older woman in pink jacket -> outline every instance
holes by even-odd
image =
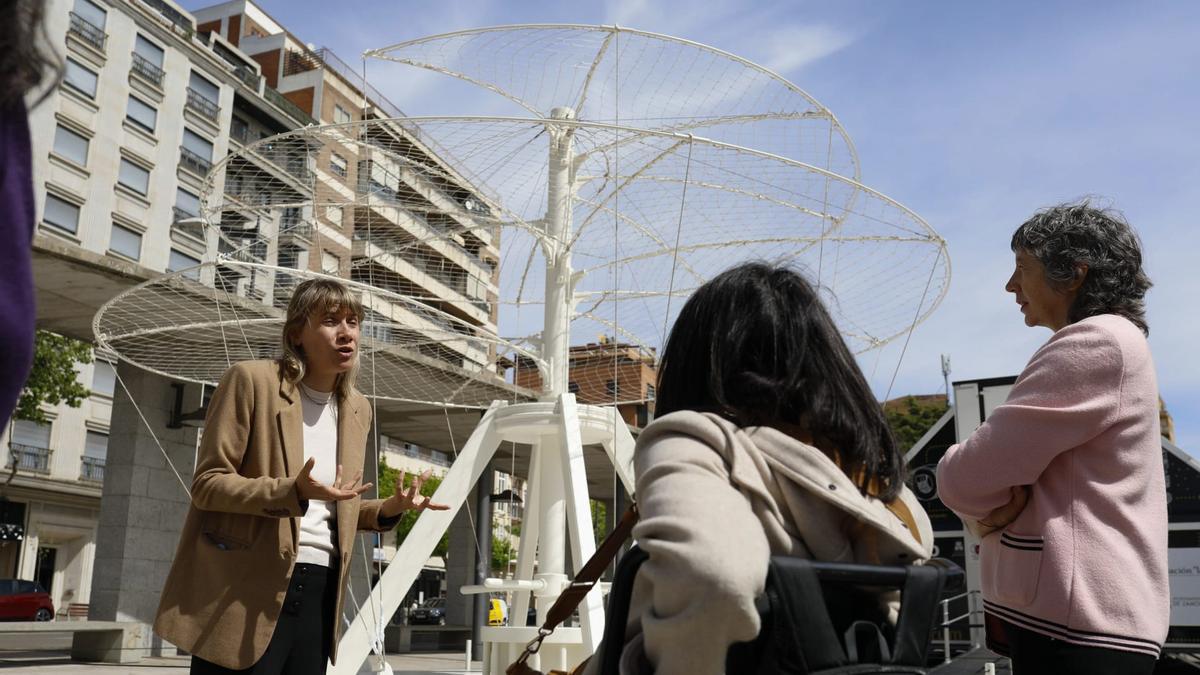
[[[1014,294],[1027,326],[1049,327],[1054,333],[1020,374],[1007,400],[968,439],[949,449],[937,469],[940,498],[982,536],[981,550],[982,591],[989,620],[989,644],[998,646],[1002,635],[1017,675],[1042,672],[1134,675],[1151,672],[1168,630],[1167,517],[1155,370],[1147,343],[1143,298],[1151,283],[1143,272],[1138,237],[1117,214],[1081,203],[1058,206],[1039,213],[1018,228],[1011,240],[1017,266],[1005,289]]]

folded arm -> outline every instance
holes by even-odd
[[[1034,484],[1048,465],[1062,453],[1079,446],[1103,432],[1114,421],[1119,411],[1123,364],[1119,343],[1105,330],[1093,324],[1075,324],[1063,329],[1033,357],[1013,388],[1007,401],[996,409],[967,440],[948,449],[938,467],[938,492],[942,502],[965,519],[980,520],[1012,500],[1011,487]]]

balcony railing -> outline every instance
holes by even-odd
[[[189,39],[194,34],[195,30],[193,22],[186,16],[162,0],[142,0],[140,1],[157,11],[173,24],[173,29],[181,35]]]
[[[91,45],[101,52],[105,51],[106,35],[103,29],[93,24],[78,14],[71,11],[69,31],[83,41]]]
[[[315,124],[316,120],[279,92],[268,86],[264,88],[265,98],[270,102],[298,121],[303,125],[311,124]]]
[[[131,72],[152,84],[160,88],[164,77],[164,70],[139,54],[133,52],[132,59]]]
[[[82,458],[80,479],[86,481],[99,482],[103,482],[104,477],[105,459],[85,456]]]
[[[204,177],[211,169],[212,165],[211,160],[204,158],[185,147],[180,146],[180,162],[183,167]]]
[[[201,241],[205,240],[204,231],[204,226],[198,222],[193,221],[198,217],[178,207],[172,207],[173,216],[172,229],[177,231],[185,235]]]
[[[234,67],[234,74],[244,83],[249,87],[257,91],[260,82],[262,78],[250,68],[244,65]]]
[[[44,474],[48,474],[50,469],[50,458],[52,453],[51,449],[14,443],[10,443],[10,450],[13,464],[20,470]]]
[[[220,109],[216,103],[199,92],[189,87],[187,90],[186,108],[192,110],[202,116],[213,121],[218,121]]]

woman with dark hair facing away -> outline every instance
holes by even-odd
[[[44,0],[8,0],[0,4],[0,425],[8,423],[31,367],[34,354],[35,317],[31,248],[36,208],[33,194],[31,141],[25,97],[59,68],[44,51]],[[52,88],[44,90],[35,101],[35,105],[45,99]]]
[[[336,655],[346,580],[357,530],[386,531],[394,527],[405,509],[446,509],[418,493],[427,473],[405,488],[399,475],[394,495],[386,500],[360,498],[371,485],[360,483],[372,412],[364,396],[355,389],[362,302],[344,285],[332,279],[315,279],[298,284],[289,303],[282,333],[283,359],[239,362],[226,371],[210,402],[191,489],[192,501],[171,570],[163,590],[154,629],[159,636],[193,654],[191,673],[321,674]]]
[[[1119,214],[1082,203],[1060,205],[1037,213],[1017,229],[1010,241],[1017,265],[1005,289],[1014,294],[1027,326],[1049,327],[1054,334],[1033,356],[1016,381],[1008,397],[967,440],[950,448],[938,466],[939,497],[981,537],[981,570],[989,643],[998,651],[1009,651],[1016,675],[1036,673],[1138,674],[1152,672],[1168,629],[1167,516],[1156,376],[1147,342],[1143,298],[1151,284],[1143,270],[1138,236]]]
[[[655,420],[640,434],[634,456],[636,490],[641,518],[632,535],[649,556],[636,575],[621,672],[691,675],[722,674],[728,649],[736,642],[754,640],[761,626],[754,599],[763,592],[770,555],[780,555],[841,562],[908,564],[930,557],[933,536],[927,516],[904,483],[904,464],[879,404],[813,287],[795,270],[752,262],[727,270],[699,288],[682,308],[665,346],[658,377]]]

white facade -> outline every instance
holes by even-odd
[[[211,256],[217,238],[184,220],[198,214],[203,174],[229,151],[233,111],[251,109],[255,118],[272,122],[271,134],[301,125],[289,112],[267,101],[257,64],[216,35],[196,35],[193,17],[169,0],[46,0],[45,23],[51,47],[66,60],[65,78],[30,114],[37,231],[94,263],[114,262],[149,275],[187,267]],[[49,589],[61,619],[71,605],[89,604],[107,444],[116,384],[112,363],[102,360],[82,368],[78,380],[93,392],[77,409],[62,404],[46,410],[50,423],[45,427],[14,421],[0,430],[0,462],[13,473],[0,494],[9,503],[0,505],[9,522],[20,527],[22,540],[0,541],[0,577],[39,580]]]

